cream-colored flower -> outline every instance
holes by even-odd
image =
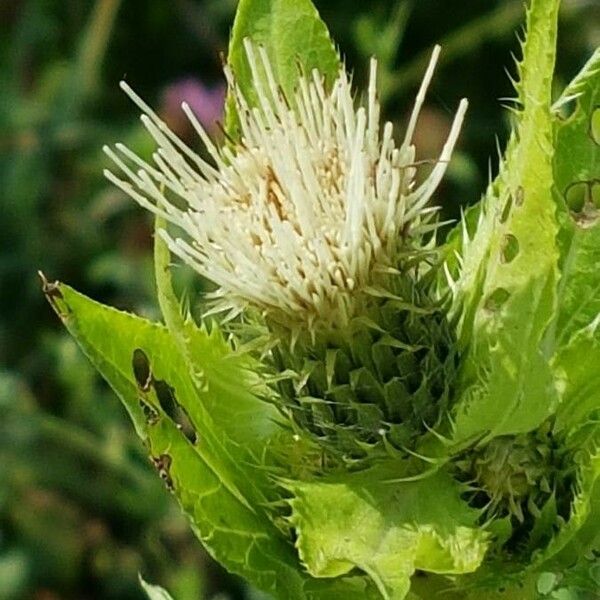
[[[434,225],[430,222],[435,209],[428,204],[444,173],[456,141],[467,106],[465,99],[461,102],[445,146],[429,177],[416,187],[415,149],[411,140],[440,49],[435,49],[401,145],[395,145],[392,123],[380,124],[380,108],[376,94],[376,63],[372,60],[366,105],[356,108],[349,79],[343,70],[329,89],[318,72],[300,78],[294,98],[284,98],[276,83],[266,52],[245,44],[258,105],[251,108],[227,67],[226,73],[239,118],[241,138],[236,146],[216,147],[186,104],[182,107],[212,158],[208,163],[179,140],[160,119],[125,83],[121,85],[143,112],[142,121],[159,146],[149,165],[121,144],[106,150],[126,179],[106,170],[106,176],[143,206],[164,217],[182,231],[181,238],[163,233],[173,253],[218,285],[217,307],[236,313],[252,305],[277,322],[310,328],[345,323],[356,314],[357,298],[372,286],[376,273],[395,268],[408,241]]]

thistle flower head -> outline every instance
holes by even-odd
[[[145,207],[162,216],[181,230],[181,238],[162,232],[172,251],[220,288],[215,295],[217,310],[229,310],[233,316],[248,307],[256,308],[273,321],[291,327],[325,328],[345,325],[357,312],[361,297],[371,292],[380,274],[398,268],[400,257],[414,249],[422,235],[435,227],[429,199],[441,180],[454,146],[467,105],[462,100],[443,151],[427,180],[416,186],[415,149],[411,142],[416,120],[440,49],[435,49],[401,145],[395,144],[392,123],[380,124],[380,108],[376,93],[376,62],[372,61],[366,103],[356,108],[349,79],[343,69],[329,88],[318,71],[299,78],[294,97],[286,97],[278,87],[266,51],[246,43],[246,50],[257,101],[251,105],[226,67],[226,74],[239,122],[240,140],[233,146],[216,147],[186,103],[182,106],[211,158],[205,160],[180,141],[151,109],[125,83],[121,85],[143,112],[142,121],[159,146],[150,165],[121,144],[106,151],[123,174],[105,173],[108,178]]]

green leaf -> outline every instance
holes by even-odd
[[[526,288],[513,292],[507,310],[512,311],[497,326],[475,331],[477,346],[470,351],[462,376],[471,381],[464,389],[454,416],[454,442],[459,444],[486,433],[486,439],[503,435],[523,433],[533,430],[555,411],[560,402],[552,370],[540,347],[542,343],[542,336],[549,322],[549,314],[553,308],[552,298],[555,280],[550,277],[547,282],[534,281]]]
[[[525,432],[534,428],[552,413],[558,402],[548,358],[546,331],[555,313],[558,264],[556,207],[552,197],[552,136],[551,87],[555,56],[558,1],[534,0],[528,12],[527,35],[520,67],[520,80],[516,85],[522,110],[517,112],[515,125],[498,178],[491,187],[482,205],[476,230],[471,239],[465,239],[460,277],[454,286],[454,310],[459,316],[459,339],[465,350],[460,385],[462,393],[454,415],[454,439],[458,444],[485,433],[488,437]]]
[[[230,40],[228,62],[237,83],[251,105],[256,105],[256,93],[253,87],[251,72],[247,59],[243,41],[247,38],[255,44],[264,47],[270,60],[276,81],[288,99],[293,97],[301,70],[307,74],[316,68],[330,84],[341,70],[341,63],[326,26],[319,16],[311,0],[240,0],[238,6]],[[233,102],[231,96],[227,99],[226,130],[229,136],[234,139],[238,138],[237,119]]]
[[[565,345],[577,331],[591,323],[600,313],[600,272],[597,267],[600,262],[600,134],[594,135],[594,115],[600,114],[600,47],[565,91],[562,97],[555,105],[556,116],[554,126],[555,148],[553,168],[555,184],[555,191],[560,209],[561,230],[559,234],[562,274],[559,286],[559,311],[555,327],[556,345]],[[558,112],[574,105],[574,111],[566,120]]]
[[[334,581],[312,581],[302,570],[292,545],[268,517],[264,492],[256,483],[262,479],[259,468],[246,461],[238,444],[233,444],[215,424],[203,405],[202,397],[187,371],[186,362],[166,328],[129,314],[96,303],[63,284],[46,284],[45,291],[55,310],[88,357],[118,395],[131,417],[137,432],[144,441],[159,474],[190,518],[192,527],[211,555],[229,570],[243,576],[261,589],[280,597],[295,599],[327,598],[334,594],[353,599],[365,598],[369,588],[365,578],[350,577]],[[169,401],[176,400],[185,411],[191,423],[193,437],[163,409],[165,389],[171,389]],[[211,353],[206,353],[204,363],[210,360]],[[159,388],[158,381],[167,385]]]
[[[487,548],[487,534],[475,525],[478,513],[461,500],[459,486],[442,472],[422,481],[394,483],[390,480],[391,471],[376,468],[364,472],[343,475],[313,482],[286,482],[293,495],[291,522],[296,531],[298,552],[309,573],[316,577],[335,577],[348,573],[357,568],[368,574],[376,584],[383,598],[403,599],[409,591],[411,577],[416,569],[435,573],[456,574],[471,572],[479,566]]]
[[[588,550],[600,546],[598,524],[600,517],[600,457],[597,420],[600,407],[600,387],[596,375],[600,361],[600,338],[597,331],[600,308],[600,189],[600,138],[595,130],[594,118],[600,102],[600,49],[598,49],[555,104],[554,132],[555,148],[553,171],[560,226],[559,237],[561,276],[558,288],[558,313],[552,328],[556,353],[552,362],[561,394],[561,402],[554,427],[565,439],[574,454],[577,471],[577,482],[569,520],[538,558],[538,562],[549,562],[559,568],[576,556],[582,557]],[[572,115],[565,117],[565,108],[573,108]]]
[[[567,432],[584,423],[594,411],[600,411],[600,378],[596,376],[600,362],[600,342],[594,329],[588,327],[574,335],[569,344],[558,352],[553,361],[553,366],[561,393],[561,404],[557,413],[555,430]]]
[[[297,569],[293,551],[259,507],[261,495],[252,482],[252,470],[246,465],[238,464],[202,407],[176,346],[165,328],[134,316],[105,307],[86,298],[65,285],[56,285],[52,302],[64,323],[86,354],[118,394],[133,420],[139,435],[144,439],[154,463],[169,489],[173,490],[183,508],[192,518],[194,529],[211,554],[229,569],[246,577],[261,588],[300,598],[302,578]],[[147,391],[132,370],[132,357],[135,349],[141,349],[148,358],[152,382],[164,381],[173,388],[175,397],[188,410],[198,441],[193,444],[178,426],[164,411],[151,382]],[[198,413],[190,412],[196,406]]]

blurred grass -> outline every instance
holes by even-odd
[[[102,180],[102,145],[119,139],[143,154],[150,144],[139,128],[135,111],[118,90],[117,81],[125,76],[150,103],[166,111],[162,98],[174,81],[191,76],[207,87],[220,81],[220,53],[225,52],[236,0],[179,0],[154,4],[140,0],[4,0],[0,5],[0,470],[0,600],[139,599],[138,571],[150,582],[166,586],[177,600],[195,600],[214,597],[251,598],[254,593],[213,563],[192,536],[178,510],[151,469],[116,399],[97,377],[44,303],[35,272],[39,268],[104,302],[156,318],[151,263],[151,237],[148,217]],[[512,95],[505,67],[514,73],[511,52],[519,51],[514,31],[521,21],[521,0],[375,0],[367,3],[348,0],[316,1],[360,86],[364,82],[371,53],[379,57],[385,115],[401,123],[408,111],[432,44],[444,40],[443,60],[418,131],[418,147],[422,158],[435,157],[459,98],[467,95],[472,103],[460,146],[439,197],[448,216],[457,216],[459,207],[476,200],[488,178],[488,165],[496,163],[496,136],[503,140],[508,125],[498,99]],[[600,40],[600,7],[596,1],[564,0],[558,84],[566,82]],[[179,283],[195,307],[199,284],[183,269],[178,269]]]

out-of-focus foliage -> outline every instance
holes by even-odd
[[[219,101],[220,53],[225,51],[236,0],[175,0],[169,3],[109,0],[3,0],[0,9],[0,437],[0,599],[43,598],[143,598],[138,571],[149,581],[166,586],[177,600],[193,600],[223,592],[237,599],[252,594],[214,565],[199,548],[179,512],[155,476],[116,401],[47,310],[35,274],[38,267],[103,302],[156,317],[151,260],[151,230],[144,214],[102,180],[102,145],[117,138],[143,154],[147,141],[131,117],[135,112],[116,87],[124,76],[186,138],[190,133],[174,108],[179,98],[205,105]],[[376,0],[369,2],[326,0],[315,2],[361,87],[370,54],[378,55],[386,117],[401,122],[409,109],[431,45],[439,40],[444,45],[443,62],[415,141],[422,154],[436,155],[449,126],[452,107],[460,96],[470,97],[471,105],[468,121],[441,197],[449,216],[456,216],[468,190],[481,189],[498,159],[492,136],[507,130],[497,99],[514,95],[504,68],[512,68],[510,54],[517,46],[513,31],[522,18],[522,1]],[[563,7],[557,84],[564,87],[600,40],[600,8],[595,1],[570,1]],[[197,290],[182,268],[178,288],[186,288],[193,307]],[[542,582],[555,589],[557,582]]]

